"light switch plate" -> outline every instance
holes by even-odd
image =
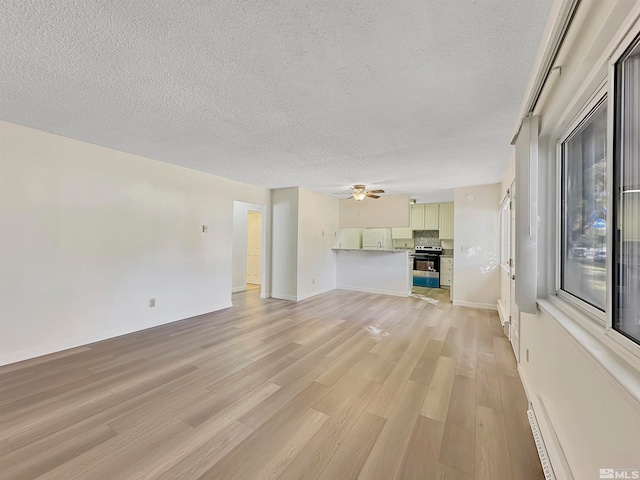
[[[208,233],[208,227],[207,225],[203,225],[202,228],[202,232],[204,233]]]

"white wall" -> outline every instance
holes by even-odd
[[[599,468],[640,468],[640,404],[638,392],[640,388],[640,347],[622,348],[600,327],[591,327],[592,322],[576,311],[571,309],[555,295],[556,187],[556,143],[601,84],[607,80],[607,61],[632,19],[631,11],[635,8],[634,19],[640,14],[640,2],[583,0],[555,64],[562,65],[562,73],[554,72],[543,92],[534,113],[540,117],[540,137],[532,139],[539,144],[539,165],[536,177],[523,179],[538,185],[538,201],[536,235],[538,311],[534,314],[522,314],[520,320],[520,342],[521,362],[519,366],[527,394],[532,402],[556,467],[561,471],[564,461],[574,480],[598,478]],[[566,312],[547,313],[538,307],[551,303],[562,306]]]
[[[543,407],[546,411],[575,480],[597,478],[599,468],[640,468],[640,409],[612,385],[612,379],[595,366],[593,360],[550,315],[541,312],[537,315],[521,314],[521,371],[526,382],[526,386],[539,418]]]
[[[272,191],[273,217],[273,284],[272,297],[296,301],[334,289],[336,284],[336,268],[335,253],[331,250],[337,238],[338,200],[317,192],[298,187],[294,188],[277,189]]]
[[[335,289],[336,285],[336,255],[332,248],[337,239],[338,223],[338,200],[327,195],[303,188],[299,188],[297,282],[297,299],[299,300]]]
[[[298,188],[273,189],[271,193],[272,209],[272,284],[271,297],[289,300],[297,300],[297,269],[298,247]]]
[[[269,190],[4,122],[0,123],[0,364],[5,364],[228,307],[231,303],[233,200],[270,205]],[[156,308],[149,308],[149,298],[156,298]],[[202,225],[208,225],[209,233],[202,233]]]
[[[454,189],[455,257],[453,279],[454,283],[454,304],[495,310],[500,291],[499,258],[499,214],[500,184],[473,186]]]
[[[246,289],[247,267],[247,216],[249,211],[262,212],[264,208],[260,205],[237,201],[233,201],[233,242],[232,265],[232,292],[242,291]],[[263,218],[263,231],[265,227]]]
[[[410,199],[408,194],[394,195],[388,195],[384,194],[378,199],[372,199],[366,198],[359,202],[352,199],[341,199],[339,202],[339,228],[375,228],[410,227],[410,210],[409,203]]]

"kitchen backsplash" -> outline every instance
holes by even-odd
[[[413,232],[414,242],[415,246],[440,246],[439,230],[417,230]]]
[[[414,245],[419,246],[441,246],[441,242],[439,236],[439,230],[417,230],[413,232]],[[454,252],[454,249],[443,248],[442,254],[446,256],[453,256]]]

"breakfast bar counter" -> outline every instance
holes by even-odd
[[[411,293],[412,283],[412,259],[408,256],[414,251],[399,249],[340,249],[335,249],[337,258],[337,288],[342,289],[401,296],[407,296]]]

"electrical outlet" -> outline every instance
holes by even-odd
[[[529,350],[527,347],[526,352],[526,362],[529,363]]]
[[[156,305],[156,300],[155,298],[151,298],[149,301],[149,306],[150,308],[154,308]]]
[[[322,231],[322,235],[324,238],[325,234],[325,232],[323,229]]]
[[[312,284],[315,284],[315,278],[312,279]]]

